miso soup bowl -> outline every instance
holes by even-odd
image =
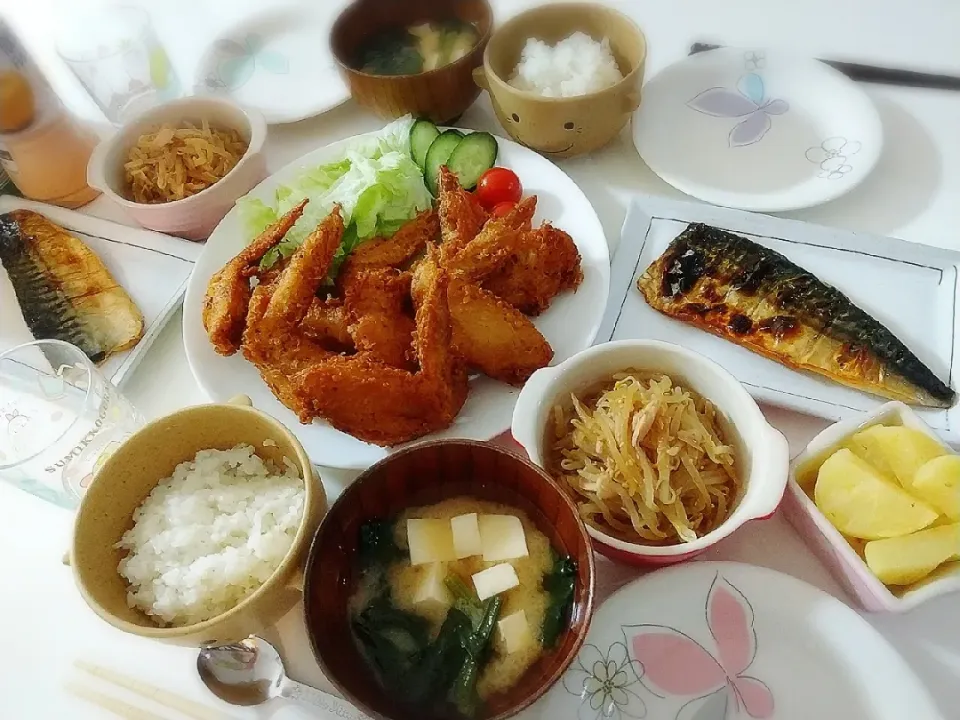
[[[667,565],[692,558],[732,534],[747,522],[770,517],[776,510],[785,492],[789,469],[789,449],[785,437],[767,422],[756,402],[735,377],[707,357],[670,343],[650,340],[624,340],[595,346],[579,353],[557,366],[542,369],[533,374],[520,393],[513,416],[512,431],[515,440],[524,447],[533,462],[544,468],[549,467],[549,426],[556,405],[570,405],[571,394],[579,394],[611,379],[614,374],[630,370],[661,372],[671,377],[673,381],[711,401],[717,409],[728,442],[734,446],[736,467],[742,488],[731,513],[717,528],[692,542],[665,546],[654,546],[631,542],[615,537],[587,524],[587,529],[596,550],[613,560],[633,565]]]
[[[341,14],[333,25],[330,38],[331,51],[355,101],[383,119],[392,119],[408,114],[429,119],[438,124],[453,122],[476,100],[482,90],[473,82],[473,70],[480,66],[493,23],[493,13],[488,0],[355,0]],[[404,75],[378,75],[365,72],[356,67],[356,59],[363,47],[380,33],[430,21],[439,21],[454,18],[474,25],[478,34],[478,41],[468,54],[456,61],[430,71]]]
[[[589,538],[572,502],[549,476],[526,460],[505,449],[472,441],[447,440],[424,443],[399,451],[363,472],[335,502],[313,540],[307,562],[304,589],[304,609],[307,632],[315,656],[324,673],[348,700],[372,717],[381,720],[430,720],[423,713],[399,703],[382,689],[359,651],[351,632],[348,602],[358,580],[358,545],[360,526],[370,519],[392,519],[408,508],[433,504],[449,498],[467,496],[508,505],[523,510],[559,553],[573,557],[578,567],[570,623],[554,648],[541,657],[509,691],[493,697],[476,720],[500,720],[511,717],[537,700],[557,681],[576,656],[587,633],[593,610],[595,568]]]
[[[250,406],[249,398],[240,397],[229,403],[188,407],[147,424],[112,453],[95,476],[78,509],[69,559],[79,591],[86,604],[105,622],[127,633],[172,644],[195,647],[236,642],[271,627],[301,599],[302,571],[308,544],[327,508],[325,490],[299,441],[280,422]],[[229,449],[241,444],[252,445],[259,456],[279,464],[287,457],[296,467],[305,484],[304,511],[292,545],[272,575],[232,609],[202,622],[184,626],[162,627],[154,619],[127,604],[128,585],[117,570],[124,552],[114,546],[133,524],[133,514],[160,481],[171,476],[177,464],[193,460],[198,451],[206,449]]]

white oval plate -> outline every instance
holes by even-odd
[[[755,211],[783,211],[817,205],[839,197],[858,185],[873,169],[881,153],[883,138],[880,117],[867,95],[848,77],[819,61],[757,50],[725,48],[692,55],[664,69],[644,85],[642,104],[633,119],[633,140],[642,158],[657,175],[681,191],[712,204]]]
[[[305,426],[271,394],[254,367],[239,354],[226,358],[215,353],[202,326],[201,306],[209,279],[244,246],[246,237],[235,206],[211,234],[192,274],[184,301],[184,342],[189,366],[202,389],[214,401],[225,401],[238,394],[250,395],[255,406],[277,419],[293,430],[314,462],[329,467],[363,469],[388,455],[388,450],[353,438],[318,420]],[[555,350],[552,364],[558,364],[594,342],[604,311],[609,289],[609,251],[600,220],[589,201],[571,178],[545,158],[511,141],[499,137],[498,165],[513,169],[523,182],[525,195],[536,194],[539,198],[535,224],[547,220],[571,235],[581,255],[584,279],[576,293],[562,293],[547,311],[533,321]],[[451,427],[428,438],[465,438],[488,441],[508,429],[519,390],[481,375],[471,379],[468,400]],[[354,137],[316,150],[294,161],[262,182],[248,195],[271,202],[278,186],[292,180],[303,168],[322,164],[338,158]]]
[[[259,110],[269,124],[295,122],[333,109],[350,98],[349,89],[341,77],[329,47],[329,33],[342,4],[318,2],[270,9],[247,18],[220,34],[205,51],[195,72],[194,89],[195,94],[217,94],[229,96],[239,104]]]
[[[646,718],[661,720],[810,720],[818,717],[851,720],[902,720],[906,718],[943,719],[926,690],[894,648],[863,618],[835,598],[799,580],[765,568],[730,562],[697,562],[658,571],[636,581],[611,596],[596,613],[583,648],[559,683],[522,717],[556,720],[588,720]]]

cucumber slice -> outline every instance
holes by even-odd
[[[434,124],[428,120],[424,119],[418,119],[413,124],[410,131],[410,148],[411,156],[419,168],[423,170],[427,153],[432,143],[438,136],[440,132]]]
[[[427,153],[424,164],[424,177],[426,184],[432,195],[436,198],[438,191],[438,177],[441,166],[446,165],[450,156],[463,139],[463,133],[457,130],[450,129],[440,133],[432,143]]]
[[[447,160],[446,165],[458,178],[462,187],[467,190],[472,190],[476,185],[481,175],[494,166],[498,155],[498,145],[494,136],[486,132],[475,132],[466,136],[456,147]]]

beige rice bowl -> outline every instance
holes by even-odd
[[[304,512],[305,496],[304,482],[293,463],[286,457],[282,468],[260,458],[250,445],[239,445],[228,450],[200,450],[194,459],[177,465],[172,476],[161,481],[134,513],[134,524],[115,546],[129,553],[120,562],[118,572],[129,584],[127,600],[130,607],[142,610],[162,626],[183,626],[199,623],[231,610],[269,579],[290,551]]]

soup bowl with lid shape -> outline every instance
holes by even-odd
[[[566,158],[588,153],[601,147],[615,138],[639,106],[647,49],[643,32],[629,17],[612,8],[590,3],[553,3],[530,9],[508,20],[495,31],[483,54],[483,66],[474,72],[475,82],[488,91],[497,118],[512,139],[551,158]],[[596,42],[606,38],[623,78],[610,87],[583,95],[566,97],[548,97],[515,88],[509,82],[519,62],[527,40],[535,38],[553,45],[578,31],[590,35]]]
[[[691,542],[659,546],[625,541],[587,523],[586,528],[597,551],[614,560],[634,565],[667,565],[692,558],[731,534],[749,521],[767,518],[775,512],[784,495],[789,471],[789,449],[785,437],[767,422],[756,402],[737,379],[709,358],[674,344],[650,340],[622,340],[595,346],[579,353],[557,366],[542,369],[533,374],[520,393],[512,419],[512,434],[536,465],[550,469],[550,430],[556,405],[569,405],[572,394],[581,394],[613,379],[615,374],[632,370],[664,373],[679,385],[707,399],[716,407],[726,442],[733,446],[740,490],[727,517],[713,530]]]
[[[358,561],[360,526],[368,520],[388,520],[408,509],[462,496],[499,503],[523,511],[559,554],[570,556],[577,565],[575,587],[568,625],[552,649],[546,651],[508,691],[493,696],[475,720],[503,720],[529,706],[560,678],[577,654],[586,635],[593,612],[595,571],[589,538],[572,502],[554,481],[540,469],[513,452],[488,444],[463,440],[442,440],[422,443],[400,450],[363,472],[334,503],[312,542],[305,572],[304,595],[305,623],[312,650],[326,677],[361,711],[380,720],[427,720],[420,710],[402,705],[381,686],[361,654],[352,633],[349,603],[360,576]]]
[[[106,459],[81,501],[75,521],[73,539],[68,558],[80,595],[93,611],[112,626],[127,633],[172,644],[195,647],[236,642],[271,627],[301,599],[303,563],[309,542],[327,509],[325,490],[299,441],[282,424],[251,406],[248,398],[241,396],[227,403],[184,408],[147,424],[121,445]],[[160,481],[170,477],[178,464],[193,460],[199,451],[209,449],[227,450],[238,445],[252,445],[259,456],[281,466],[287,458],[304,481],[304,510],[291,547],[271,576],[230,610],[204,621],[189,625],[164,627],[138,609],[129,607],[127,600],[128,585],[117,569],[126,552],[114,546],[133,524],[134,513]]]

